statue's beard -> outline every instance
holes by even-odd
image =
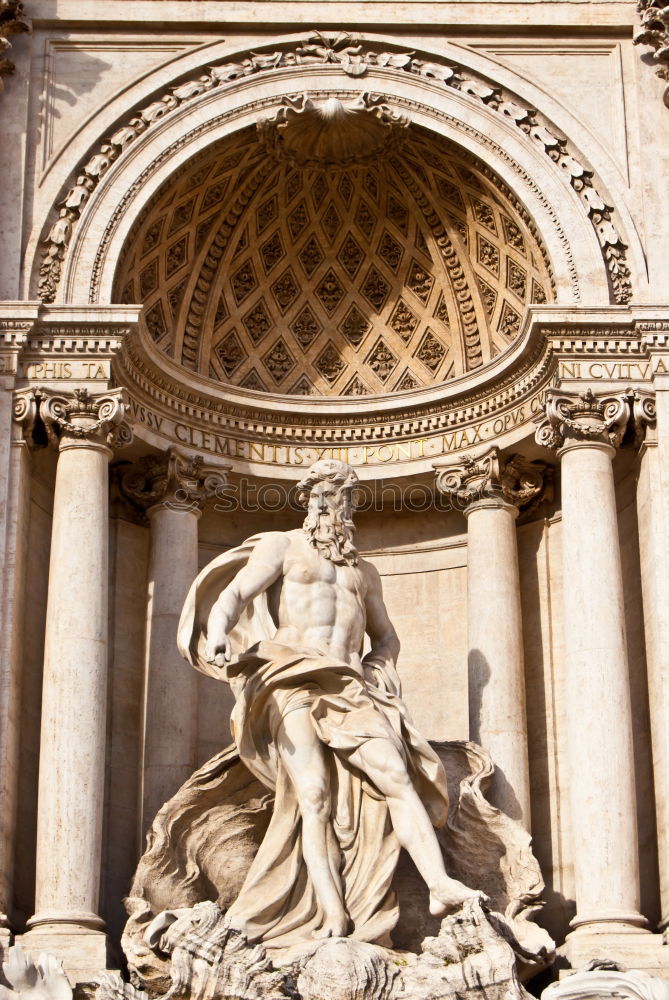
[[[354,528],[352,521],[346,519],[338,513],[325,513],[309,512],[303,524],[303,528],[311,545],[318,549],[319,553],[336,564],[343,564],[356,565],[358,561],[358,552],[353,542]]]

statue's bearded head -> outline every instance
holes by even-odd
[[[358,560],[358,553],[353,541],[355,529],[353,523],[353,488],[358,482],[358,477],[351,467],[339,460],[323,459],[312,465],[304,479],[298,483],[298,494],[307,507],[307,515],[303,527],[310,543],[326,558],[337,564],[347,563],[355,566]]]

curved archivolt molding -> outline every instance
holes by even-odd
[[[572,270],[571,295],[578,299],[577,279],[588,282],[589,293],[603,282],[592,258],[595,245],[604,263],[610,301],[628,302],[632,290],[623,240],[616,225],[616,214],[592,170],[564,136],[535,110],[495,83],[436,56],[405,52],[393,43],[353,43],[348,39],[332,40],[319,37],[311,41],[287,40],[282,44],[235,56],[157,95],[155,100],[131,113],[107,140],[98,144],[74,174],[44,232],[44,255],[39,267],[39,289],[44,301],[81,298],[82,268],[94,263],[91,299],[96,300],[110,291],[105,256],[114,239],[110,229],[123,230],[118,211],[136,216],[143,200],[137,188],[155,189],[155,182],[170,160],[172,168],[183,161],[189,137],[192,146],[217,138],[214,132],[230,130],[234,117],[241,126],[240,99],[257,95],[246,104],[246,119],[273,105],[279,93],[294,93],[324,78],[330,87],[357,84],[365,76],[365,85],[381,86],[389,100],[420,113],[421,106],[433,127],[459,134],[465,145],[481,145],[488,161],[521,192],[535,176],[543,174],[551,210],[547,207],[540,228],[551,251],[556,273]],[[570,240],[546,232],[559,229],[571,215],[575,231],[573,195],[581,202],[580,221],[590,220],[590,238],[582,233]],[[104,238],[93,255],[89,249],[101,230]],[[499,135],[503,163],[489,134]],[[105,194],[113,189],[115,204],[112,210]],[[199,125],[185,133],[188,123],[197,120]],[[527,176],[513,183],[513,172]],[[181,135],[173,138],[177,122]],[[516,158],[516,168],[507,161]]]

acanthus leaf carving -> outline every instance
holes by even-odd
[[[508,505],[520,510],[534,509],[548,494],[551,483],[550,468],[543,463],[529,462],[519,455],[513,455],[506,461],[497,445],[475,458],[466,454],[458,464],[435,464],[436,474],[436,485],[439,492],[450,500],[454,508],[468,513],[472,506],[482,502]]]
[[[632,415],[633,394],[629,392],[595,395],[590,388],[580,392],[549,388],[546,392],[544,408],[545,416],[539,424],[535,437],[538,444],[553,449],[559,449],[569,442],[598,442],[617,448],[621,444]]]
[[[125,422],[127,393],[124,389],[114,389],[92,394],[87,388],[75,388],[72,393],[56,393],[44,388],[38,388],[35,393],[39,407],[38,413],[46,431],[49,442],[57,447],[68,445],[104,445],[112,449],[124,446],[132,440],[131,426]]]
[[[173,445],[165,454],[143,456],[137,464],[124,470],[120,477],[120,493],[132,504],[144,511],[160,505],[179,510],[200,510],[208,499],[214,497],[219,489],[227,483],[227,466],[206,466],[201,455],[189,456]]]

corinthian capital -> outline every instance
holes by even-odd
[[[76,447],[103,447],[111,449],[124,446],[132,441],[132,432],[124,420],[126,409],[125,391],[121,389],[106,390],[95,394],[84,388],[76,388],[70,393],[55,393],[40,387],[36,392],[39,402],[39,416],[44,425],[49,441],[61,449]]]
[[[620,445],[633,413],[641,404],[634,407],[635,394],[630,391],[596,396],[590,388],[583,392],[548,389],[544,407],[545,415],[535,434],[536,442],[546,447],[559,449],[586,444],[604,444],[616,448]]]
[[[201,510],[205,504],[227,480],[227,466],[205,466],[202,456],[187,456],[175,447],[171,447],[165,454],[145,456],[122,474],[120,482],[121,493],[132,503],[144,511],[162,506],[182,510]]]
[[[468,514],[476,505],[512,506],[518,511],[535,505],[542,499],[547,479],[547,467],[542,463],[530,463],[519,455],[514,455],[505,461],[498,447],[494,446],[476,458],[465,455],[459,464],[435,465],[437,489],[448,498],[454,507]]]

